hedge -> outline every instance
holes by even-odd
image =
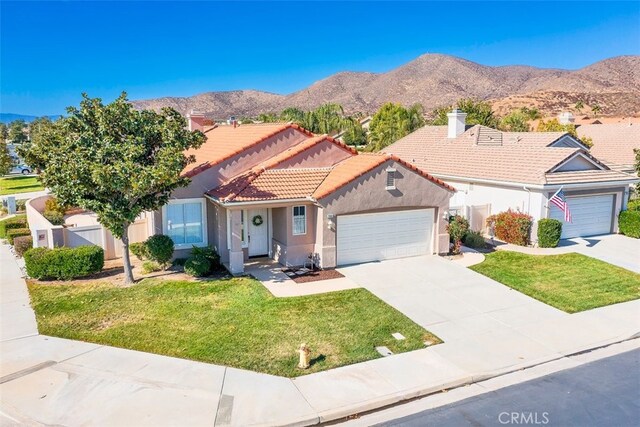
[[[13,217],[0,221],[0,238],[6,238],[6,231],[10,229],[21,228],[28,228],[26,215],[18,215]]]
[[[14,243],[14,238],[21,236],[30,236],[31,232],[29,228],[11,228],[13,229],[8,229],[6,232],[6,237],[9,243],[9,244],[13,245]]]
[[[640,211],[640,199],[633,199],[635,200],[630,200],[628,203],[627,210],[630,211]]]
[[[211,269],[211,262],[207,258],[199,256],[193,256],[188,258],[184,266],[185,273],[191,276],[198,277],[202,277],[208,275]]]
[[[640,211],[636,210],[634,211],[629,210],[620,212],[619,217],[619,227],[620,233],[630,237],[636,238],[640,238]]]
[[[164,268],[169,264],[174,252],[174,242],[169,236],[163,235],[151,235],[145,242],[144,257],[159,264]]]
[[[538,246],[544,248],[552,248],[557,246],[561,237],[562,229],[562,222],[555,219],[550,219],[546,218],[538,220],[538,228],[537,232],[538,242]]]
[[[43,248],[34,248],[25,252],[24,257],[27,272],[30,277],[37,279],[44,279],[69,280],[89,275],[101,271],[104,265],[104,250],[98,246],[82,246],[75,248],[62,247],[53,249]]]
[[[478,231],[468,230],[462,240],[463,244],[467,247],[477,249],[482,249],[486,248],[486,242],[482,234]]]
[[[493,228],[497,238],[508,243],[524,246],[528,245],[530,241],[530,235],[532,223],[532,217],[526,214],[520,212],[516,212],[509,209],[508,211],[493,215],[487,218],[487,225]]]
[[[20,256],[23,256],[25,252],[33,247],[33,241],[31,235],[27,236],[19,236],[14,238],[14,244],[13,242],[15,252]]]

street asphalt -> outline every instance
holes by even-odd
[[[434,409],[424,411],[377,425],[382,426],[466,426],[542,425],[551,426],[637,426],[640,419],[640,349],[624,353],[592,362],[585,365],[551,374],[537,379],[500,389]]]

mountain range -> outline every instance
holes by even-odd
[[[4,123],[7,124],[16,120],[22,120],[29,124],[31,122],[40,116],[38,116],[10,113],[0,113],[0,123]],[[59,115],[49,115],[48,117],[53,120],[59,117]]]
[[[536,107],[544,114],[555,114],[566,109],[571,109],[580,99],[588,112],[593,105],[598,104],[602,115],[629,116],[640,115],[640,56],[621,56],[607,59],[577,70],[550,69],[519,65],[507,66],[487,66],[456,57],[438,54],[425,54],[399,67],[384,73],[356,72],[341,72],[314,83],[305,89],[286,95],[250,90],[208,92],[189,97],[169,97],[132,101],[137,108],[157,108],[170,106],[185,114],[192,109],[202,111],[213,118],[222,119],[231,116],[256,116],[261,113],[278,112],[287,107],[311,109],[329,101],[342,105],[346,112],[370,114],[386,102],[398,102],[406,105],[421,103],[427,112],[437,107],[451,105],[461,98],[472,98],[490,101],[499,114],[520,106]]]

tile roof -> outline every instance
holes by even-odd
[[[635,161],[634,149],[640,149],[640,124],[618,123],[613,124],[598,124],[582,125],[577,128],[578,137],[587,137],[591,138],[593,142],[593,147],[589,150],[594,156],[608,162],[620,165],[633,165]]]
[[[342,187],[384,163],[390,160],[397,162],[417,173],[427,179],[451,191],[457,191],[453,187],[421,170],[416,166],[402,160],[396,156],[382,153],[363,153],[356,156],[350,157],[335,165],[325,179],[313,193],[313,198],[320,199],[325,197]]]
[[[249,124],[236,126],[224,125],[205,128],[206,142],[198,149],[191,149],[184,153],[188,156],[193,155],[196,161],[188,165],[183,171],[183,176],[192,177],[214,165],[224,161],[261,142],[289,128],[295,129],[309,137],[315,136],[310,132],[296,124],[286,123],[271,123],[267,124]]]
[[[403,165],[414,172],[451,191],[456,190],[452,187],[412,165],[392,155],[376,153],[366,153],[352,156],[332,166],[321,168],[256,169],[235,178],[211,190],[207,194],[225,203],[247,201],[297,199],[301,198],[318,199],[325,197],[354,180],[388,161],[394,161]]]
[[[224,202],[265,201],[309,198],[314,191],[330,172],[330,168],[290,168],[286,169],[272,169],[263,171],[259,174],[251,173],[232,180],[206,193]]]
[[[634,177],[626,173],[613,170],[587,170],[585,171],[555,172],[546,174],[546,182],[549,184],[566,184],[586,182],[624,181],[625,180],[633,179]]]
[[[401,139],[382,151],[392,153],[411,162],[418,167],[437,176],[459,177],[470,179],[481,179],[529,184],[547,184],[547,172],[579,152],[589,156],[582,148],[547,147],[566,133],[559,132],[501,132],[478,125],[469,128],[457,138],[450,139],[446,138],[446,126],[427,126]],[[593,179],[593,173],[583,178]]]
[[[327,141],[335,145],[353,155],[358,155],[357,151],[353,148],[325,134],[326,135],[319,135],[309,138],[294,146],[289,148],[258,166],[253,169],[255,171],[273,168],[279,164],[296,156],[322,142]]]

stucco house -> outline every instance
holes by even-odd
[[[470,219],[472,228],[483,231],[487,216],[510,209],[528,213],[536,221],[541,218],[563,219],[562,213],[554,206],[549,206],[548,199],[562,186],[573,216],[573,223],[564,223],[562,237],[567,238],[611,233],[618,231],[617,218],[619,211],[625,208],[629,197],[630,186],[638,181],[636,177],[615,169],[596,157],[577,139],[567,133],[555,132],[504,132],[480,125],[466,126],[466,113],[455,110],[448,114],[448,126],[425,126],[384,149],[386,153],[397,155],[417,167],[425,170],[458,190],[451,200],[451,208]],[[536,240],[535,225],[531,237]]]
[[[580,138],[587,137],[591,138],[593,145],[590,150],[591,154],[604,162],[613,169],[629,173],[635,174],[635,149],[640,149],[640,123],[635,123],[629,120],[627,123],[597,124],[589,124],[577,126],[576,132]]]
[[[424,254],[447,252],[449,243],[445,220],[454,188],[414,165],[392,154],[362,154],[326,135],[316,135],[294,124],[205,125],[201,114],[191,113],[188,118],[190,128],[202,130],[207,140],[199,149],[186,152],[197,160],[182,172],[191,179],[190,185],[175,191],[167,205],[150,215],[154,232],[168,235],[174,240],[177,256],[187,256],[192,247],[210,245],[217,249],[223,262],[233,274],[243,272],[245,262],[251,257],[268,256],[285,265],[302,265],[310,256],[318,267],[329,268],[339,265]]]

